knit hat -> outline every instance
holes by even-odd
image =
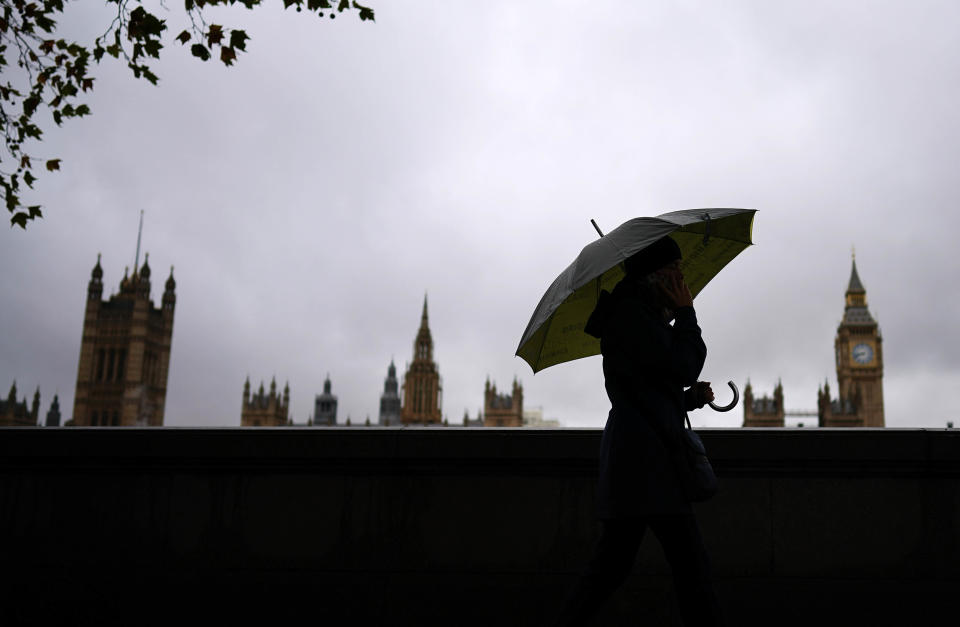
[[[674,261],[682,258],[681,251],[675,240],[668,236],[665,236],[626,259],[624,263],[627,274],[633,276],[642,276],[653,272]]]

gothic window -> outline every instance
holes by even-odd
[[[119,426],[120,422],[119,421],[119,415],[117,411],[115,410],[112,415],[112,425],[115,426]]]
[[[119,349],[118,352],[117,375],[117,380],[122,381],[124,376],[125,363],[126,357],[126,349]]]
[[[98,424],[99,416],[97,411],[93,411],[91,414],[91,418],[90,422],[91,426],[97,426]]]
[[[109,348],[107,369],[106,378],[107,381],[113,381],[114,377],[115,355],[115,350]]]
[[[105,350],[101,348],[97,354],[97,372],[95,380],[98,381],[103,381],[104,376],[105,356]]]

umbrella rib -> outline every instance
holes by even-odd
[[[547,341],[547,337],[554,318],[554,316],[550,316],[547,321],[547,325],[544,333],[543,340],[539,348],[536,360],[537,365],[540,365],[542,354],[543,349]],[[537,369],[533,371],[536,373]]]

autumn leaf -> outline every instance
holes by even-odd
[[[211,24],[207,36],[208,46],[211,47],[218,45],[222,42],[223,34],[221,25]]]
[[[46,170],[50,171],[60,170],[60,159],[51,159],[46,162]]]
[[[189,31],[183,30],[176,38],[181,44],[185,44],[190,41],[191,35]]]

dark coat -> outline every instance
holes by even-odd
[[[664,442],[664,437],[679,442],[688,410],[697,406],[693,388],[684,392],[685,387],[694,386],[703,367],[706,351],[693,307],[677,308],[673,325],[668,324],[656,307],[649,287],[640,281],[627,277],[611,293],[603,292],[585,330],[600,339],[606,390],[612,405],[602,438],[597,501],[599,517],[604,519],[688,512],[691,506],[683,496],[676,473]]]

